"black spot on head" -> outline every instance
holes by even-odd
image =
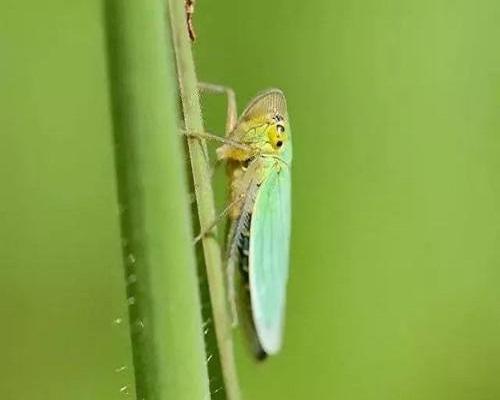
[[[276,145],[278,148],[282,146],[283,144],[284,143],[280,140],[281,141],[277,141]]]

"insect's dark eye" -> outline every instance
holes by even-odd
[[[283,142],[281,141],[277,141],[276,145],[278,148],[282,146],[283,144]]]
[[[280,124],[279,123],[276,127],[276,128],[279,133],[283,133],[285,130],[284,126]]]

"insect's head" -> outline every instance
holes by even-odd
[[[288,131],[286,122],[284,117],[279,114],[275,114],[268,123],[267,133],[268,141],[272,148],[275,152],[279,152],[288,139]]]
[[[285,153],[289,152],[287,144],[291,140],[291,135],[288,122],[288,117],[285,97],[282,91],[278,89],[268,89],[257,96],[252,100],[243,113],[239,122],[245,132],[244,141],[251,144],[260,154],[277,155],[281,156]]]

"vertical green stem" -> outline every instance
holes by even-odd
[[[214,235],[207,235],[202,238],[203,251],[206,265],[212,311],[213,315],[227,399],[236,400],[240,398],[238,379],[235,363],[230,322],[228,314],[224,281],[225,277],[221,259],[221,252],[217,241]],[[198,85],[187,26],[184,5],[184,0],[169,0],[170,8],[170,18],[175,54],[177,62],[177,69],[184,116],[185,129],[189,132],[204,132],[202,115],[200,107]],[[204,143],[201,139],[188,139],[188,145],[191,162],[195,192],[201,230],[205,231],[216,218],[210,172],[210,166]]]
[[[172,77],[173,70],[164,15],[164,3],[160,0],[122,1],[108,0],[107,21],[109,33],[110,68],[115,129],[116,153],[124,255],[127,281],[130,322],[138,399],[155,400],[193,400],[209,398],[208,381],[202,331],[199,295],[192,241],[185,177],[174,98],[176,86]]]

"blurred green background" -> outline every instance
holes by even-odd
[[[257,366],[238,342],[238,360],[246,399],[439,399],[496,400],[500,398],[500,50],[500,5],[497,1],[299,0],[198,1],[194,20],[199,38],[194,48],[200,79],[233,86],[241,106],[261,89],[276,85],[287,93],[294,141],[292,259],[285,347],[281,355]],[[126,319],[126,305],[122,273],[103,6],[99,0],[28,2],[5,0],[0,5],[0,218],[0,304],[1,330],[0,398],[7,399],[133,399],[133,379]],[[211,98],[203,102],[209,130],[221,132],[224,122],[224,99]],[[219,201],[225,192],[220,182]]]

